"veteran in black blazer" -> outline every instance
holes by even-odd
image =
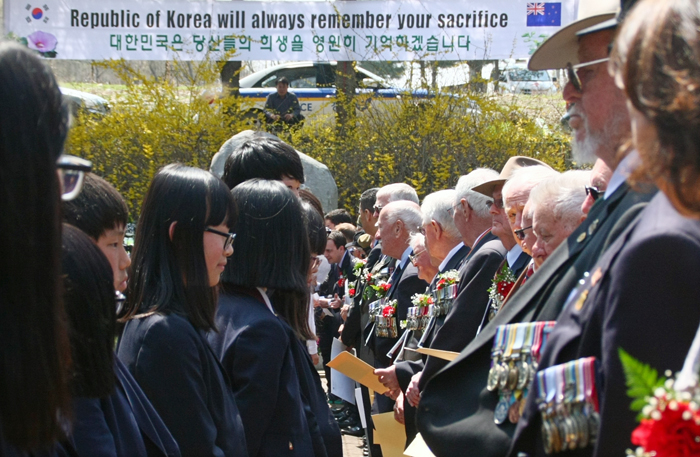
[[[260,290],[238,287],[227,284],[220,295],[216,318],[217,332],[210,332],[207,337],[212,349],[220,361],[231,382],[231,386],[244,426],[249,456],[275,456],[284,455],[307,456],[314,454],[311,434],[304,410],[295,361],[291,351],[292,343],[287,324],[275,315],[268,298]]]
[[[377,238],[382,240],[382,250],[383,254],[397,259],[396,267],[390,279],[391,286],[387,294],[388,301],[397,300],[395,315],[398,338],[380,337],[376,336],[376,325],[370,326],[370,341],[369,345],[374,354],[375,360],[374,367],[380,369],[389,367],[398,353],[398,348],[389,356],[388,354],[395,346],[403,333],[399,322],[406,319],[408,309],[412,304],[411,298],[414,294],[424,292],[429,283],[417,277],[418,271],[409,260],[408,256],[412,253],[409,243],[410,236],[418,231],[422,224],[422,218],[419,206],[415,203],[407,201],[396,201],[389,204],[382,209],[379,217]],[[385,396],[376,395],[374,412],[387,412],[393,410],[394,401]]]
[[[549,338],[538,369],[593,355],[599,361],[597,390],[600,404],[600,422],[596,446],[577,451],[576,455],[592,456],[621,455],[630,445],[630,435],[636,424],[636,413],[629,408],[631,400],[626,394],[626,382],[618,352],[620,347],[643,362],[661,370],[680,371],[684,360],[684,352],[677,349],[690,347],[700,320],[700,307],[696,304],[700,292],[700,282],[687,280],[687,271],[700,271],[700,221],[683,217],[675,211],[665,195],[658,193],[631,227],[616,240],[593,269],[585,282],[570,299]],[[517,455],[518,450],[533,455],[544,455],[540,429],[541,420],[533,395],[529,395],[524,413],[518,425],[510,455]]]
[[[417,418],[418,429],[435,454],[439,456],[449,455],[455,447],[468,450],[475,455],[490,456],[503,456],[509,449],[515,426],[508,421],[499,426],[493,422],[498,395],[486,389],[494,336],[499,325],[538,320],[555,320],[572,289],[587,271],[597,262],[603,249],[618,232],[617,221],[628,221],[627,212],[640,210],[638,204],[649,197],[632,192],[624,182],[623,167],[618,167],[618,150],[628,136],[629,122],[619,123],[618,131],[609,131],[610,141],[601,143],[594,153],[616,171],[609,184],[608,195],[593,206],[586,219],[549,257],[531,278],[509,299],[507,304],[458,357],[439,372],[427,384],[423,392]],[[588,103],[581,103],[582,93],[575,91],[565,91],[568,102],[573,103],[575,115],[579,111],[601,119],[595,127],[579,124],[573,141],[578,142],[587,135],[601,135],[603,127],[611,125],[612,115],[625,116],[624,97],[616,93],[613,79],[606,72],[595,72],[591,76],[585,98]],[[540,47],[533,59],[539,62],[537,69],[560,68],[553,57],[560,52],[561,36],[555,34]],[[614,35],[611,30],[598,30],[599,39],[579,40],[582,52],[602,58],[608,54],[607,47]],[[595,100],[615,94],[605,112],[594,111],[597,105]],[[580,30],[596,23],[589,16],[570,25]],[[604,12],[596,5],[599,23]]]
[[[490,365],[493,340],[497,326],[513,323],[556,319],[568,295],[585,273],[595,264],[618,221],[628,219],[627,213],[637,214],[640,209],[639,203],[649,199],[651,195],[632,191],[627,184],[623,184],[607,199],[600,199],[591,210],[587,218],[548,258],[536,272],[509,300],[507,304],[468,346],[463,350],[458,358],[435,375],[422,391],[421,402],[417,416],[418,429],[436,455],[448,455],[452,446],[463,446],[485,456],[497,456],[506,453],[515,429],[514,425],[507,422],[499,426],[493,422],[493,413],[498,400],[498,395],[485,389]],[[436,405],[441,405],[439,418],[433,412]]]

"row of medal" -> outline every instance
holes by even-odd
[[[542,435],[545,452],[549,454],[584,448],[588,446],[594,445],[600,422],[595,378],[596,368],[596,358],[588,357],[547,368],[537,373],[537,400],[539,409],[542,416]]]
[[[413,306],[408,308],[406,326],[407,330],[420,331],[425,329],[431,318],[436,318],[442,316],[447,315],[452,306],[454,300],[459,292],[458,284],[452,284],[439,289],[435,289],[432,293],[435,303],[427,306]]]
[[[528,387],[534,378],[537,371],[540,355],[546,343],[548,335],[555,325],[554,321],[539,321],[541,322],[521,323],[498,326],[494,339],[491,368],[488,375],[487,386],[488,391],[499,391],[499,401],[494,412],[494,422],[499,425],[508,420],[512,423],[517,423],[523,411]]]
[[[398,338],[398,322],[396,312],[396,303],[393,304],[393,315],[383,315],[384,311],[387,307],[392,306],[392,302],[396,302],[396,300],[390,300],[384,297],[369,304],[369,318],[370,322],[374,322],[374,330],[377,337],[392,338]]]

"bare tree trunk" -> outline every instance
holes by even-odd
[[[346,130],[352,126],[355,116],[354,99],[357,82],[355,76],[354,61],[338,61],[336,69],[336,88],[337,92],[336,109],[336,126],[339,130],[342,135]]]
[[[221,80],[224,91],[228,96],[238,94],[239,84],[240,79],[239,76],[242,65],[241,61],[228,61],[223,66],[220,73]]]
[[[484,64],[488,61],[480,60],[470,60],[469,63],[470,77],[469,86],[471,91],[483,93],[486,92],[486,84],[482,76],[482,71]]]

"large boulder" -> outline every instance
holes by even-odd
[[[305,180],[303,187],[308,188],[313,194],[319,198],[323,206],[325,212],[336,209],[338,204],[338,192],[336,183],[328,167],[320,162],[297,150],[302,162],[304,170]],[[235,135],[223,144],[220,149],[214,156],[211,162],[210,171],[220,178],[223,174],[226,160],[231,154],[235,150],[245,142],[255,138],[266,137],[280,139],[271,133],[261,131],[245,130]]]

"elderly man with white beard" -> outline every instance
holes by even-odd
[[[494,422],[496,406],[500,404],[498,392],[487,389],[494,337],[499,326],[521,322],[556,320],[570,292],[585,272],[594,266],[610,239],[620,233],[619,228],[640,210],[637,203],[650,201],[652,195],[635,192],[624,180],[634,166],[636,154],[619,150],[630,136],[630,125],[623,94],[607,71],[608,50],[615,34],[615,26],[598,29],[597,25],[609,20],[619,8],[619,1],[592,0],[579,3],[578,20],[561,29],[545,41],[536,51],[529,62],[530,70],[561,69],[569,68],[569,81],[564,88],[563,96],[570,108],[570,125],[574,132],[572,147],[576,163],[590,163],[598,156],[614,171],[603,200],[591,208],[587,219],[551,254],[534,275],[513,294],[495,317],[452,363],[431,378],[423,390],[417,414],[417,426],[423,438],[436,456],[452,455],[456,448],[469,455],[504,456],[508,451],[516,427],[512,420]]]

